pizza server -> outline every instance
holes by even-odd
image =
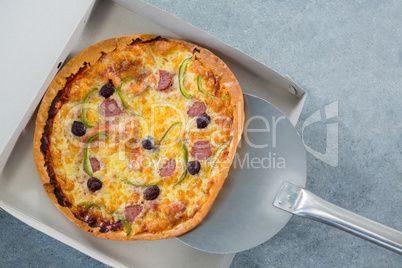
[[[304,188],[306,183],[306,156],[303,144],[296,130],[283,113],[267,101],[251,95],[245,94],[245,130],[230,171],[222,189],[209,213],[197,228],[177,238],[188,245],[203,251],[215,253],[233,253],[246,250],[265,242],[271,238],[285,226],[292,216],[296,215],[316,220],[331,225],[398,253],[402,255],[402,232],[393,229],[341,208],[326,201],[313,194]]]

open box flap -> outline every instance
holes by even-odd
[[[0,45],[0,55],[3,64],[0,65],[0,72],[2,76],[2,92],[0,100],[0,120],[1,124],[0,139],[0,174],[15,144],[18,137],[28,123],[43,95],[64,60],[76,44],[84,29],[85,23],[96,1],[84,1],[78,0],[60,1],[44,0],[42,1],[4,1],[0,4],[2,12],[0,19],[0,31],[2,35]]]

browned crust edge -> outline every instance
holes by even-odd
[[[120,240],[136,240],[138,239],[151,240],[161,239],[178,236],[192,229],[200,223],[209,211],[227,176],[229,169],[229,165],[221,170],[214,184],[211,189],[209,198],[194,216],[193,218],[186,221],[169,230],[157,233],[145,233],[127,237],[123,232],[114,232],[110,231],[106,233],[100,232],[100,228],[92,228],[86,223],[76,218],[70,209],[60,205],[54,192],[54,188],[49,184],[50,180],[45,163],[44,157],[41,151],[41,140],[48,117],[48,111],[59,90],[64,88],[68,77],[78,72],[85,62],[92,65],[102,56],[102,52],[109,52],[132,43],[139,39],[143,41],[151,40],[158,37],[154,35],[130,35],[107,39],[85,49],[79,53],[74,57],[60,70],[51,83],[40,105],[36,120],[36,125],[34,137],[34,160],[45,190],[52,201],[56,205],[60,211],[83,230],[94,236],[107,239]],[[244,104],[243,97],[240,86],[236,78],[223,61],[208,50],[187,42],[181,40],[165,38],[171,41],[187,46],[193,51],[196,47],[196,54],[197,58],[202,64],[211,68],[214,73],[221,75],[221,81],[232,83],[230,88],[231,100],[235,111],[233,123],[234,124],[233,137],[229,151],[228,158],[231,163],[235,154],[237,145],[240,140],[243,129],[244,121]]]

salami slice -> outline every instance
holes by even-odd
[[[160,169],[160,176],[163,177],[171,177],[174,173],[176,167],[176,163],[174,159],[170,160]]]
[[[99,160],[97,158],[93,157],[91,157],[90,160],[90,162],[92,170],[94,173],[100,170],[101,165]]]
[[[207,140],[202,140],[195,142],[192,148],[191,153],[192,157],[199,160],[204,160],[208,159],[211,155],[212,153],[209,141]]]
[[[117,116],[121,114],[121,110],[116,101],[117,100],[111,99],[105,99],[107,100],[103,101],[99,108],[99,112],[102,116],[106,117],[110,117]]]
[[[125,207],[125,215],[126,219],[130,222],[133,222],[138,215],[142,212],[143,208],[143,206],[141,205],[136,205],[132,206],[129,206]]]
[[[165,90],[170,85],[171,81],[171,77],[169,72],[163,70],[159,70],[159,79],[158,88],[156,88],[160,91]]]
[[[205,113],[207,107],[206,106],[204,102],[195,102],[190,108],[187,112],[188,116],[191,117],[195,117]]]

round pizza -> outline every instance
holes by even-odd
[[[112,38],[98,43],[80,52],[61,69],[50,85],[42,101],[37,115],[34,142],[34,158],[40,178],[49,197],[64,214],[83,230],[97,237],[120,240],[159,239],[177,236],[188,231],[201,222],[210,209],[226,178],[242,133],[244,117],[242,93],[238,81],[222,60],[209,51],[196,45],[180,40],[150,35],[137,35]]]

